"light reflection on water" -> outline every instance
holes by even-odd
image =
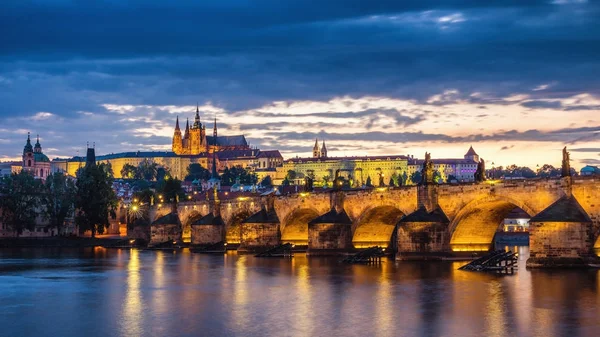
[[[178,336],[531,336],[596,336],[600,328],[600,276],[598,271],[529,271],[525,269],[528,247],[508,247],[520,252],[518,272],[510,277],[456,270],[466,262],[397,262],[390,260],[374,266],[340,264],[337,258],[320,258],[297,255],[292,259],[261,259],[229,253],[224,256],[211,256],[180,252],[125,250],[97,250],[52,249],[0,250],[0,301],[3,307],[1,336]]]

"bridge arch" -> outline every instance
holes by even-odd
[[[531,217],[538,213],[525,203],[519,200],[505,196],[489,196],[482,198],[473,200],[460,210],[457,215],[451,222],[449,230],[451,235],[450,244],[450,248],[454,251],[482,251],[490,249],[496,232],[500,228],[502,221],[514,208],[519,207]]]
[[[298,245],[308,245],[308,223],[319,216],[319,214],[317,210],[313,208],[296,208],[288,214],[288,215],[281,224],[281,243],[292,243]]]
[[[377,245],[378,246],[389,247],[392,242],[392,237],[397,224],[401,218],[406,214],[396,207],[388,205],[383,205],[368,209],[359,217],[354,226],[353,237],[352,241],[355,248],[364,248]]]

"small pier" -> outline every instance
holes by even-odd
[[[516,253],[501,251],[494,251],[489,254],[474,260],[458,269],[461,270],[471,271],[492,272],[503,274],[514,274],[517,267],[518,258]]]
[[[290,243],[286,243],[271,248],[265,251],[259,253],[254,256],[257,257],[280,257],[289,258],[293,257],[293,253],[292,250],[294,247],[294,245]]]
[[[342,262],[354,264],[377,264],[382,262],[382,259],[385,255],[385,249],[378,246],[374,246],[358,252],[354,254],[343,259]]]

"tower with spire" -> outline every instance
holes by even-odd
[[[190,137],[189,154],[193,155],[197,155],[204,151],[206,138],[205,135],[205,129],[200,121],[199,110],[198,104],[197,107],[194,122],[190,130]]]
[[[50,174],[50,170],[51,166],[49,159],[42,151],[42,147],[39,140],[39,134],[37,137],[37,141],[35,145],[36,146],[32,146],[30,137],[30,133],[28,132],[26,143],[23,149],[22,162],[22,170],[28,171],[35,177],[43,180]]]
[[[327,149],[325,143],[325,142],[323,139],[322,146],[320,152],[320,156],[323,158],[327,158]]]
[[[172,144],[172,151],[175,153],[182,153],[183,151],[183,141],[182,134],[180,129],[178,116],[177,115],[173,139]]]
[[[319,158],[321,154],[320,148],[319,147],[318,140],[316,137],[315,142],[315,144],[313,148],[313,158]]]

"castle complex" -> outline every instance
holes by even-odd
[[[278,150],[264,151],[250,147],[243,135],[225,136],[218,136],[216,117],[214,121],[212,136],[206,136],[206,125],[201,124],[199,107],[197,107],[194,120],[192,125],[187,121],[183,135],[177,116],[172,143],[172,151],[142,151],[114,153],[95,157],[98,162],[110,163],[114,174],[115,178],[122,178],[121,171],[125,165],[139,166],[142,162],[147,161],[155,163],[160,167],[167,168],[172,176],[179,179],[185,178],[188,166],[193,163],[197,163],[208,169],[215,165],[218,170],[222,170],[226,167],[241,166],[245,168],[253,168],[272,169],[282,163],[283,159]],[[52,164],[52,171],[61,171],[74,176],[79,168],[85,165],[86,157],[73,157],[64,159],[53,159]]]
[[[206,126],[200,122],[199,108],[197,107],[194,122],[190,128],[189,121],[186,121],[185,133],[182,135],[179,123],[179,118],[177,117],[172,143],[172,151],[177,155],[198,155],[204,153],[208,153],[231,150],[250,150],[247,141],[243,135],[229,136],[223,136],[219,137],[217,134],[217,126],[215,117],[212,137],[206,135]]]

